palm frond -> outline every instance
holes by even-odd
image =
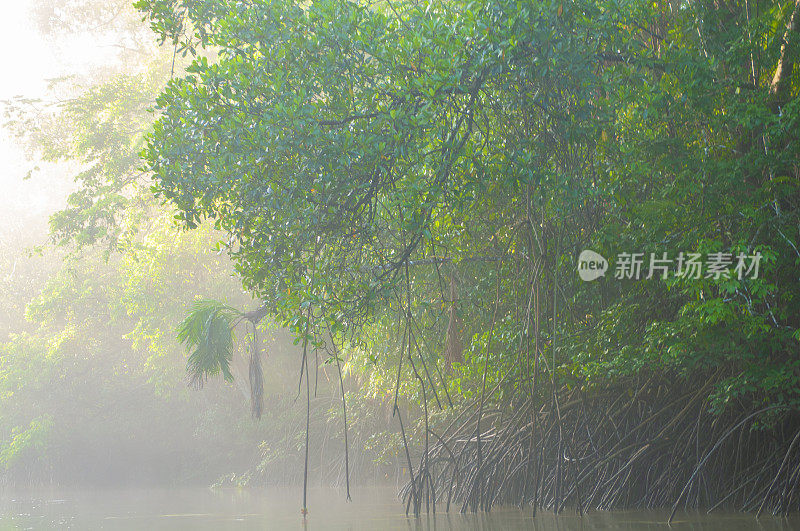
[[[206,380],[221,373],[226,381],[230,381],[234,379],[230,366],[232,358],[234,341],[233,320],[241,314],[236,310],[215,300],[203,300],[197,302],[177,330],[177,338],[187,349],[190,353],[187,363],[187,371],[192,385],[196,387],[202,387]]]

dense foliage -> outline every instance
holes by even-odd
[[[29,176],[41,187],[54,173],[73,177],[76,183],[63,208],[50,218],[50,239],[56,246],[40,246],[46,234],[29,220],[3,216],[0,288],[4,301],[0,322],[0,485],[23,486],[47,483],[69,486],[156,484],[208,484],[218,481],[273,483],[297,478],[287,472],[303,457],[297,441],[303,433],[297,420],[301,407],[292,408],[291,380],[297,363],[285,334],[262,322],[257,347],[262,356],[270,356],[270,370],[263,376],[265,413],[260,424],[248,418],[247,349],[232,347],[226,370],[237,382],[211,381],[202,394],[188,388],[182,347],[176,340],[176,331],[198,299],[217,299],[242,308],[254,303],[234,277],[227,257],[211,250],[220,235],[209,227],[189,233],[176,229],[171,212],[154,201],[138,158],[144,132],[149,129],[153,115],[147,111],[174,68],[180,70],[182,62],[154,48],[138,15],[126,1],[107,3],[84,0],[65,6],[45,1],[35,4],[35,12],[54,49],[76,32],[90,32],[98,41],[108,38],[120,45],[118,61],[92,72],[55,80],[43,99],[19,98],[3,104],[8,126],[38,165]],[[332,419],[324,406],[315,425],[324,426]],[[320,401],[341,401],[320,388]],[[336,476],[321,460],[314,467]]]
[[[797,309],[798,233],[798,110],[796,3],[727,4],[606,1],[362,3],[330,1],[144,1],[137,2],[162,40],[197,57],[184,76],[171,82],[157,101],[159,116],[144,153],[158,195],[173,202],[185,227],[194,228],[206,218],[230,235],[226,245],[246,286],[301,336],[310,328],[341,330],[346,338],[364,339],[383,320],[412,313],[441,337],[449,289],[433,266],[444,264],[461,289],[458,306],[472,337],[468,350],[491,357],[496,370],[532,341],[567,379],[585,383],[657,370],[680,375],[713,374],[713,407],[783,404],[796,411],[800,400]],[[585,247],[610,257],[622,252],[669,254],[722,252],[762,256],[759,278],[730,274],[625,280],[606,279],[584,284],[574,274],[579,251]],[[530,328],[535,298],[536,333]],[[432,302],[440,311],[424,313]]]
[[[210,376],[249,383],[253,414],[266,413],[273,429],[259,432],[261,462],[231,482],[263,481],[282,463],[296,464],[324,430],[316,463],[323,461],[328,433],[351,447],[332,475],[347,482],[347,465],[373,459],[398,467],[398,456],[411,474],[408,503],[419,510],[423,492],[461,498],[464,508],[489,508],[497,500],[561,507],[565,498],[581,504],[581,485],[592,486],[586,503],[605,508],[634,503],[654,507],[693,496],[694,503],[731,500],[754,510],[783,485],[775,511],[788,508],[800,476],[800,465],[791,465],[800,407],[799,301],[800,179],[800,2],[644,2],[640,0],[367,2],[328,0],[139,0],[135,4],[163,46],[161,54],[106,79],[40,115],[23,99],[12,109],[16,128],[49,160],[80,159],[79,188],[50,223],[54,241],[86,251],[81,271],[69,261],[27,309],[37,333],[11,335],[0,362],[3,402],[27,404],[15,384],[36,371],[41,388],[49,384],[53,360],[80,358],[86,342],[101,351],[136,352],[137,360],[111,356],[99,376],[130,366],[145,370],[134,378],[166,394],[178,377],[168,355],[181,342],[188,348],[190,381],[202,385]],[[263,332],[271,333],[276,322],[294,333],[298,391],[306,390],[305,424],[267,395],[288,386],[274,362],[264,371]],[[55,406],[0,417],[6,432],[0,463],[43,448],[60,419]],[[585,248],[611,259],[606,275],[588,283],[575,274]],[[224,264],[206,252],[212,238],[230,256],[247,296],[231,286]],[[141,26],[127,13],[114,24],[129,25],[130,45],[146,46]],[[643,256],[639,278],[622,274],[624,252]],[[675,274],[693,252],[706,260],[700,274]],[[112,252],[105,267],[91,246],[99,242]],[[707,459],[714,478],[691,484]],[[666,276],[649,257],[670,259]],[[98,334],[97,323],[109,321],[114,328]],[[716,455],[736,455],[735,468]],[[237,423],[215,418],[222,430]]]

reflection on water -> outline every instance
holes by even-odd
[[[788,519],[764,517],[757,521],[753,515],[718,513],[709,516],[703,513],[678,514],[670,528],[665,524],[666,512],[592,512],[582,518],[570,510],[556,517],[544,511],[533,518],[530,510],[522,511],[515,508],[494,509],[490,514],[460,514],[456,511],[414,518],[406,517],[393,488],[372,488],[354,492],[354,503],[344,503],[342,492],[325,489],[311,490],[309,497],[310,514],[305,524],[300,514],[300,489],[295,487],[281,489],[263,490],[152,489],[81,492],[41,492],[0,496],[0,531],[24,529],[201,530],[254,530],[273,529],[344,530],[522,530],[560,531],[617,529],[622,530],[716,530],[733,531],[757,529],[766,531],[800,529],[800,517],[796,515]]]

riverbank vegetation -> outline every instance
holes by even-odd
[[[161,44],[163,81],[141,141],[142,199],[147,209],[125,204],[126,212],[145,212],[156,228],[172,214],[183,238],[211,233],[251,300],[222,300],[199,278],[178,291],[202,302],[184,306],[178,336],[188,349],[191,381],[246,381],[253,416],[266,416],[271,362],[260,342],[276,327],[291,333],[296,344],[292,393],[303,395],[302,460],[294,470],[305,481],[314,470],[320,430],[335,429],[345,463],[335,475],[347,488],[352,452],[404,468],[409,482],[402,492],[408,512],[452,508],[484,511],[501,502],[537,508],[706,507],[787,513],[800,505],[799,206],[800,155],[800,3],[579,1],[400,2],[139,0],[136,5]],[[119,204],[99,201],[122,172],[82,180],[90,205],[118,209],[103,221],[121,222]],[[587,282],[577,273],[582,250],[592,250],[608,260],[605,275]],[[327,421],[321,422],[317,394],[322,379],[330,390]],[[76,204],[71,226],[85,229],[79,217],[98,210]],[[229,368],[236,362],[247,366],[238,376]]]
[[[172,209],[162,207],[152,198],[148,175],[141,171],[138,155],[153,117],[148,111],[173,68],[172,55],[152,46],[148,29],[127,1],[114,4],[86,2],[64,9],[48,2],[37,3],[36,18],[55,50],[75,32],[92,31],[91,36],[101,42],[109,33],[120,46],[119,60],[103,69],[54,81],[45,99],[18,98],[5,104],[7,124],[35,160],[31,179],[42,184],[58,172],[71,172],[78,184],[62,209],[50,218],[50,241],[43,244],[42,224],[3,215],[0,338],[0,487],[24,489],[42,484],[81,489],[99,486],[208,485],[273,485],[299,481],[295,469],[301,463],[305,422],[289,381],[295,378],[294,348],[287,333],[265,322],[259,336],[259,349],[270,361],[264,380],[264,413],[259,424],[250,419],[246,361],[237,349],[231,370],[236,382],[212,381],[200,393],[187,386],[183,348],[176,339],[177,328],[198,299],[215,299],[238,308],[256,304],[241,286],[226,255],[210,250],[222,235],[209,226],[189,234],[174,226]],[[330,401],[340,408],[339,387],[322,382],[315,402],[314,441],[321,447],[338,447],[337,419]],[[378,451],[358,448],[352,457],[353,472],[370,481],[386,481],[386,473],[397,469],[390,454],[373,467]],[[313,455],[312,470],[322,483],[344,484],[344,470],[323,451]],[[350,422],[363,416],[353,411]]]

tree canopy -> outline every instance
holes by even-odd
[[[287,326],[302,349],[298,393],[306,385],[305,445],[296,429],[265,442],[255,476],[304,446],[307,479],[311,428],[341,417],[348,482],[348,414],[362,456],[403,458],[411,479],[403,494],[417,513],[425,500],[459,500],[463,509],[488,509],[497,501],[560,508],[566,503],[606,508],[635,503],[648,507],[729,500],[740,508],[788,510],[800,472],[790,459],[800,438],[799,294],[800,74],[800,1],[732,2],[647,2],[640,0],[445,1],[139,0],[135,5],[163,47],[156,59],[77,94],[43,117],[18,100],[15,125],[49,160],[78,159],[85,163],[67,208],[50,220],[53,240],[86,251],[100,241],[113,250],[111,266],[91,255],[82,271],[62,270],[27,308],[41,327],[37,334],[17,334],[3,347],[0,380],[7,392],[37,363],[53,371],[46,352],[81,353],[70,341],[71,332],[115,348],[121,334],[154,355],[141,356],[149,386],[176,380],[174,365],[164,364],[163,382],[155,382],[153,366],[181,342],[188,348],[190,381],[199,385],[211,377],[250,379],[252,412],[261,416],[265,393],[285,376],[262,368],[263,350],[256,336],[258,322]],[[0,458],[12,462],[60,425],[58,416],[36,410],[0,418],[13,432]],[[335,364],[335,408],[312,414],[311,386]],[[205,251],[215,238],[217,253],[228,252],[249,298],[223,278],[225,266]],[[605,262],[605,275],[590,281],[581,270],[583,250]],[[133,27],[128,44],[144,47],[141,29],[127,13],[113,24]],[[114,287],[106,304],[92,302],[104,274]],[[97,323],[110,316],[118,333],[92,335]],[[378,411],[397,418],[398,433],[387,434]],[[53,26],[84,27],[79,21],[62,20],[43,11]],[[237,346],[234,333],[244,330],[251,343]],[[80,10],[94,2],[77,0],[70,5]]]
[[[494,0],[485,2],[179,1],[144,0],[137,3],[162,41],[197,57],[184,75],[169,84],[157,101],[158,119],[143,154],[157,194],[177,206],[180,222],[190,230],[207,218],[230,236],[225,244],[245,285],[301,336],[311,307],[316,322],[354,335],[388,311],[403,314],[436,294],[444,301],[445,283],[408,266],[481,262],[467,284],[489,286],[460,308],[486,330],[493,314],[510,335],[496,347],[512,350],[520,333],[530,342],[525,308],[531,283],[553,294],[541,314],[553,317],[542,337],[542,348],[558,349],[554,361],[580,379],[665,367],[681,372],[725,365],[717,390],[719,407],[740,395],[798,405],[797,310],[796,306],[798,139],[795,2],[769,2],[758,6],[597,0],[525,2]],[[620,252],[761,254],[759,278],[738,278],[734,275],[581,283],[573,272],[581,248],[592,248],[608,257]],[[472,311],[492,299],[495,279],[504,297],[494,310]],[[559,329],[566,335],[561,346],[551,339]],[[414,302],[401,293],[416,289]]]

